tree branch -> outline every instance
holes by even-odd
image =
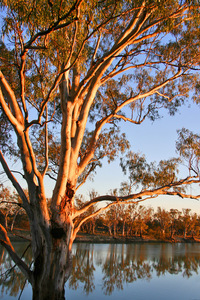
[[[146,113],[142,119],[141,118],[137,121],[133,120],[130,118],[126,117],[122,115],[117,115],[116,113],[113,117],[117,119],[121,119],[125,121],[125,122],[129,121],[128,122],[139,125],[140,124],[144,121],[147,116],[147,115]]]
[[[51,26],[47,29],[39,32],[34,35],[24,46],[24,49],[32,49],[32,44],[40,37],[45,36],[52,32],[68,26],[73,23],[73,22],[77,20],[77,16],[73,19],[70,21],[60,24],[63,20],[67,19],[72,13],[73,11],[77,10],[80,5],[81,4],[83,0],[77,0],[72,6],[69,11],[62,16],[63,17],[58,17],[58,20]]]
[[[160,195],[176,195],[183,198],[188,198],[193,197],[190,199],[199,199],[200,195],[196,196],[189,195],[183,194],[178,191],[171,191],[173,192],[167,191],[171,188],[174,188],[183,185],[189,185],[193,183],[199,183],[200,181],[199,177],[198,176],[192,177],[190,176],[186,178],[175,182],[170,183],[160,187],[148,190],[142,190],[141,192],[124,196],[105,195],[97,197],[83,205],[82,208],[76,211],[73,217],[73,219],[87,211],[90,207],[98,203],[103,202],[127,202],[130,200],[141,199],[142,202],[143,197],[148,197],[146,196],[152,197],[156,197]],[[194,179],[198,177],[198,180]]]
[[[158,195],[154,195],[154,196],[143,198],[145,199],[138,199],[134,201],[126,200],[121,200],[123,201],[117,200],[116,200],[113,202],[108,204],[104,207],[102,207],[95,212],[83,218],[74,229],[73,234],[73,238],[72,236],[73,241],[75,239],[77,234],[80,229],[81,226],[88,220],[100,214],[101,212],[106,210],[112,206],[118,204],[116,205],[122,204],[126,204],[124,203],[128,202],[128,204],[137,204],[141,202],[146,201],[146,200],[158,197]]]
[[[16,179],[13,175],[8,166],[0,149],[0,161],[5,172],[7,176],[17,191],[19,195],[22,200],[23,204],[23,206],[30,218],[31,215],[31,212],[28,200],[23,190]]]
[[[28,112],[26,107],[25,94],[25,71],[24,73],[25,69],[25,62],[27,51],[24,51],[22,55],[21,56],[21,61],[19,73],[20,77],[20,90],[22,105],[25,114],[25,118],[27,122],[28,120]]]
[[[46,115],[45,130],[45,165],[44,169],[42,173],[43,178],[44,177],[47,171],[49,164],[49,155],[48,157],[49,153],[48,140],[48,125],[47,127],[48,119],[48,108],[46,105]]]
[[[2,72],[0,70],[0,103],[3,110],[5,114],[9,120],[12,125],[17,129],[15,130],[22,131],[23,129],[24,119],[20,108],[18,104],[17,100],[13,91],[8,83],[5,78]],[[4,93],[10,105],[11,109],[11,111],[9,108],[5,100],[3,93]]]
[[[32,272],[25,263],[17,254],[14,249],[7,234],[7,232],[4,227],[0,224],[0,235],[1,235],[3,239],[0,239],[0,243],[4,246],[10,255],[13,260],[23,273],[31,284],[33,283],[33,276]]]

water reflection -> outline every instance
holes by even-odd
[[[100,287],[102,294],[111,296],[116,291],[123,291],[126,285],[141,280],[151,282],[152,279],[171,275],[175,276],[180,274],[182,278],[189,278],[195,274],[199,274],[200,268],[200,244],[161,244],[157,243],[153,244],[101,244],[97,245],[80,243],[74,245],[73,250],[73,270],[68,283],[70,290],[81,291],[89,298],[89,295],[95,293],[96,286]],[[19,297],[20,291],[24,288],[25,279],[20,271],[16,267],[14,268],[11,260],[6,251],[0,248],[0,271],[2,275],[0,283],[1,285],[1,294],[5,297],[6,294],[15,297]],[[19,243],[15,245],[16,250],[22,255],[28,244]],[[24,259],[27,264],[31,264],[31,254],[30,249],[24,254]]]
[[[87,295],[95,289],[94,282],[94,273],[95,269],[94,264],[94,245],[89,246],[89,244],[82,247],[79,243],[78,246],[74,252],[73,257],[73,263],[72,274],[69,280],[69,286],[73,288],[73,289],[77,289],[79,287],[79,283],[84,283],[84,287],[83,288]]]
[[[115,289],[122,290],[125,284],[133,282],[137,280],[142,279],[150,281],[153,275],[159,277],[168,274],[181,275],[188,278],[195,273],[198,274],[200,265],[200,245],[194,244],[161,244],[134,244],[121,245],[117,244],[105,245],[95,245],[96,258],[94,255],[94,245],[78,244],[74,247],[73,268],[73,272],[69,282],[69,287],[73,289],[78,289],[80,282],[85,293],[88,294],[93,291],[95,287],[94,283],[95,273],[95,266],[100,266],[102,274],[102,282],[101,286],[105,295],[111,295]]]
[[[102,265],[103,281],[103,285],[102,289],[106,295],[111,295],[114,289],[123,290],[124,283],[129,283],[135,281],[140,278],[151,279],[151,268],[150,264],[143,260],[142,255],[136,258],[133,250],[130,246],[125,248],[125,245],[122,245],[121,252],[118,253],[117,248],[120,245],[112,245],[104,263]]]
[[[1,295],[3,297],[5,297],[5,295],[9,295],[15,297],[17,297],[24,288],[25,284],[26,284],[26,280],[24,276],[20,270],[14,265],[11,259],[9,254],[7,252],[3,247],[0,247],[0,271],[1,277],[0,275]],[[26,243],[15,243],[15,249],[18,254],[22,257],[23,256],[24,261],[29,265],[30,265],[32,258],[31,252],[30,249],[30,244]]]

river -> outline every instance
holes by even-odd
[[[200,300],[200,244],[194,243],[181,244],[159,243],[110,244],[98,244],[78,243],[73,245],[73,270],[65,289],[67,300],[88,300],[92,299],[99,300],[116,300],[120,299],[143,300]],[[6,300],[15,299],[27,300],[31,298],[31,287],[25,282],[24,278],[18,269],[14,268],[7,276],[1,276],[1,298]],[[7,253],[0,247],[0,257],[1,261],[0,270],[2,274],[13,265]],[[16,243],[15,247],[18,252],[22,254],[26,248],[28,244],[20,243]],[[25,262],[31,264],[31,254],[29,250],[25,254]]]

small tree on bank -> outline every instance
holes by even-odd
[[[77,208],[74,203],[76,191],[101,164],[105,156],[110,162],[129,147],[125,134],[120,132],[120,121],[127,121],[139,125],[147,118],[154,120],[159,117],[159,108],[166,108],[172,116],[192,91],[196,102],[198,98],[199,85],[196,72],[199,66],[199,2],[186,0],[146,1],[86,1],[82,0],[70,1],[0,1],[3,39],[0,43],[0,104],[1,110],[0,121],[1,144],[0,161],[5,172],[18,193],[29,220],[32,240],[33,268],[31,270],[15,251],[3,225],[0,225],[1,233],[1,242],[32,285],[33,289],[33,299],[64,299],[64,283],[70,275],[71,261],[71,247],[78,231],[83,223],[117,203],[133,203],[162,195],[175,195],[188,198],[198,198],[198,195],[190,195],[182,188],[199,181],[198,167],[199,151],[193,151],[194,155],[190,160],[190,175],[183,179],[177,177],[178,160],[163,161],[156,167],[152,164],[147,164],[144,157],[130,152],[122,164],[123,169],[127,165],[130,172],[130,180],[139,190],[123,196],[109,195],[98,196]],[[28,198],[6,162],[8,155],[21,161],[22,169],[21,174],[28,187]],[[187,133],[182,132],[178,146],[180,154],[187,159],[192,152],[183,151],[186,144],[191,148],[199,143],[199,136],[192,135],[192,143],[187,144]],[[46,197],[44,181],[46,175],[55,181],[49,209]],[[93,207],[97,210],[89,214],[84,214]],[[105,203],[104,207],[95,206],[98,202]]]

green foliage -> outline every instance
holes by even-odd
[[[195,134],[187,129],[183,128],[180,130],[178,130],[178,139],[176,143],[176,148],[181,157],[186,161],[188,167],[190,172],[192,171],[193,172],[197,175],[199,175],[200,173],[200,136],[199,134]]]
[[[11,154],[13,151],[13,147],[12,138],[11,134],[12,128],[10,124],[6,118],[5,115],[0,112],[0,134],[1,138],[0,141],[1,149],[3,153]]]
[[[125,158],[121,159],[121,166],[124,173],[127,174],[132,186],[146,188],[163,186],[171,183],[177,179],[178,167],[179,159],[174,158],[169,160],[161,160],[158,164],[152,163],[149,164],[146,160],[145,156],[137,153],[134,153],[130,151]]]

